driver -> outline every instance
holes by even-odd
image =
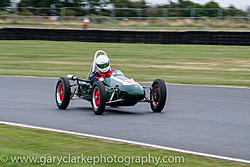
[[[104,78],[109,78],[113,72],[113,70],[110,66],[110,62],[108,57],[105,55],[101,55],[96,58],[96,66],[98,70],[99,71],[94,72],[91,77],[90,81],[91,85],[92,85],[101,78],[106,79]]]

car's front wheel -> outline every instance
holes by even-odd
[[[150,96],[150,100],[151,100],[150,104],[151,108],[153,111],[154,112],[161,112],[165,106],[167,96],[167,92],[166,85],[164,81],[165,80],[159,79],[155,79],[151,87]]]
[[[105,87],[103,83],[99,81],[98,81],[94,83],[92,90],[92,95],[91,100],[92,108],[96,115],[102,115],[105,110],[106,104],[106,94]]]
[[[70,92],[71,94],[70,87],[70,83],[68,78],[64,77],[63,79],[63,77],[59,79],[56,86],[55,96],[56,102],[57,105],[60,110],[63,110],[67,108],[69,104],[70,100]]]

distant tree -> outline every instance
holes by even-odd
[[[139,1],[135,1],[134,4],[136,7],[137,8],[149,8],[149,6],[147,5],[145,0],[141,0]]]
[[[18,5],[18,7],[32,7],[41,8],[39,7],[46,8],[52,8],[50,9],[60,8],[64,7],[69,9],[66,9],[65,11],[65,15],[75,16],[78,15],[85,15],[87,11],[81,8],[86,7],[91,10],[89,11],[92,13],[96,13],[96,9],[94,8],[101,7],[105,7],[106,4],[108,0],[21,0]],[[42,13],[47,14],[51,13],[51,10],[47,9],[42,9],[38,12]],[[61,11],[60,10],[56,10],[56,13],[59,15]],[[71,9],[75,7],[77,8],[73,9]],[[52,13],[55,13],[55,11],[53,12],[52,10]]]
[[[148,7],[145,0],[136,1],[124,0],[110,0],[110,3],[116,8],[149,8],[149,5]],[[138,13],[138,11],[132,10],[116,10],[116,16],[125,17],[136,17]],[[142,10],[142,16],[146,15],[145,14],[144,10],[143,12]]]
[[[221,8],[219,4],[217,2],[211,1],[209,2],[207,2],[204,6],[204,8]]]
[[[10,6],[10,2],[11,4],[10,0],[0,0],[0,7],[3,7]]]
[[[116,8],[136,8],[135,3],[129,0],[110,0],[110,3]]]
[[[82,0],[57,0],[55,3],[55,7],[58,8],[65,8],[65,13],[63,13],[67,16],[81,16],[86,15],[86,11],[85,11],[78,7],[81,7],[86,5],[88,4],[84,4]]]
[[[18,7],[46,7],[50,8],[52,4],[55,4],[56,2],[56,0],[22,0],[18,3]]]
[[[196,8],[200,6],[198,3],[195,3],[191,1],[187,0],[178,0],[178,7],[181,8]]]
[[[176,2],[170,1],[169,4],[157,6],[157,8],[179,8],[177,9],[182,8],[188,9],[195,8],[200,8],[203,6],[201,5],[188,0],[179,0]],[[190,17],[191,15],[191,11],[189,10],[180,10],[174,9],[170,9],[168,10],[168,14],[169,16],[180,17]]]
[[[211,1],[209,3],[208,1],[205,5],[201,5],[201,9],[197,9],[196,12],[196,16],[199,17],[205,16],[206,17],[217,17],[218,15],[219,10],[218,12],[218,10],[222,9],[217,2]]]
[[[247,16],[247,11],[243,11],[236,8],[235,6],[231,5],[227,8],[222,10],[224,11],[223,12],[224,16]]]
[[[55,15],[57,11],[49,9],[51,8],[55,8],[56,0],[21,0],[18,4],[17,6],[19,7],[19,14],[24,15]],[[42,9],[33,9],[30,7],[39,8],[44,8]],[[50,8],[48,9],[44,9],[45,8]]]
[[[174,1],[170,0],[169,3],[161,5],[155,6],[148,6],[145,0],[83,0],[22,0],[18,3],[18,7],[38,7],[49,8],[51,9],[46,9],[32,10],[28,8],[23,9],[26,13],[41,14],[52,14],[56,12],[58,16],[61,14],[61,10],[57,10],[54,8],[62,8],[66,6],[65,15],[74,16],[80,16],[88,14],[92,15],[105,16],[109,16],[111,15],[110,11],[108,7],[112,6],[116,8],[115,15],[121,17],[135,17],[139,14],[144,17],[152,16],[153,17],[160,17],[164,15],[165,10],[159,10],[159,8],[168,8],[168,16],[179,17],[191,17],[191,8],[200,8],[195,10],[195,15],[193,16],[200,17],[204,16],[207,17],[217,17],[219,12],[218,9],[222,10],[225,16],[246,16],[247,12],[238,9],[231,5],[227,8],[221,8],[219,4],[213,0],[203,5],[193,2],[190,0],[182,0]],[[10,6],[10,0],[0,0],[0,7],[6,6]],[[144,10],[118,9],[118,8],[139,8]],[[72,7],[77,7],[77,9],[72,9]],[[188,10],[178,10],[184,8]]]
[[[21,0],[18,5],[20,7],[47,7],[49,8],[54,6],[57,7],[79,7],[82,1],[80,0]]]
[[[199,3],[195,3],[189,0],[178,0],[177,2],[169,1],[169,4],[158,5],[157,8],[198,8],[202,7]]]
[[[216,2],[212,1],[209,2],[207,2],[204,6],[204,8],[208,8],[206,9],[212,8],[210,10],[204,11],[204,15],[210,17],[217,17],[218,16],[218,12],[220,11],[217,11],[221,9],[220,5]]]
[[[89,7],[89,11],[91,15],[106,16],[110,16],[110,12],[111,11],[107,10],[108,5],[110,5],[110,1],[108,0],[79,0],[79,3],[81,7],[84,7],[88,9]]]
[[[178,8],[189,8],[187,9],[196,8],[200,8],[201,6],[200,4],[192,2],[193,1],[185,0],[178,0]],[[180,12],[180,16],[183,17],[190,17],[191,15],[191,11],[189,10],[180,10],[182,11],[178,11]]]
[[[208,2],[204,5],[198,4],[200,3],[195,3],[189,0],[179,0],[176,2],[174,2],[170,0],[168,4],[160,5],[157,6],[157,8],[185,8],[189,9],[190,8],[200,8],[195,10],[195,16],[198,17],[206,16],[211,17],[217,17],[218,15],[218,11],[220,8],[223,12],[224,16],[247,16],[247,12],[243,11],[238,9],[233,6],[232,5],[225,9],[220,7],[220,5],[216,2],[212,1]],[[170,16],[174,16],[178,17],[182,16],[183,17],[189,17],[191,12],[189,11],[191,10],[183,10],[169,9],[168,11],[168,15]],[[206,8],[207,10],[203,9]]]
[[[80,0],[57,0],[56,3],[56,7],[78,7],[82,5],[82,1]]]

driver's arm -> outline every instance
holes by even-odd
[[[94,72],[91,77],[90,80],[90,84],[92,85],[97,81],[98,81],[101,76],[100,75],[98,72]]]

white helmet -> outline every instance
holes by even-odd
[[[96,63],[97,69],[101,72],[105,73],[109,71],[110,69],[110,65],[109,58],[105,55],[101,55],[96,58]]]

